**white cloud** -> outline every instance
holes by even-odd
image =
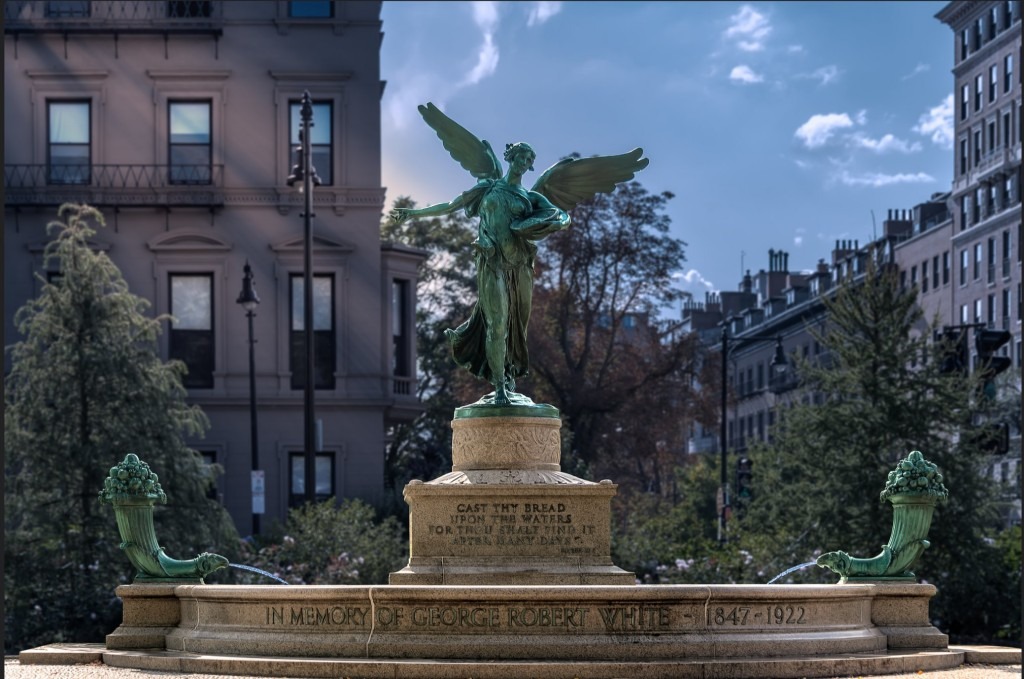
[[[743,5],[737,14],[730,16],[730,25],[725,32],[725,37],[738,40],[737,46],[743,51],[760,51],[764,49],[764,39],[771,33],[772,29],[766,16],[762,14],[749,5]]]
[[[918,124],[912,128],[914,132],[930,137],[933,143],[947,149],[952,149],[954,134],[954,112],[953,95],[949,94],[941,103],[920,116]]]
[[[923,63],[918,63],[912,71],[908,74],[902,77],[902,80],[907,80],[919,74],[930,70],[930,65]]]
[[[848,186],[866,186],[877,188],[902,183],[920,183],[935,182],[934,176],[921,172],[911,174],[907,173],[888,174],[880,173],[864,173],[858,176],[853,175],[844,170],[838,177],[839,181]]]
[[[802,140],[805,146],[810,149],[818,148],[824,145],[834,134],[837,129],[852,127],[854,123],[846,113],[813,114],[807,121],[796,130],[795,136]]]
[[[787,46],[787,52],[791,54],[795,54],[804,53],[806,49],[801,45],[795,44]]]
[[[794,163],[802,170],[806,170],[813,167],[813,163],[799,159],[794,159]]]
[[[795,231],[795,235],[793,239],[794,246],[799,247],[803,244],[804,239],[804,235],[806,232],[806,228],[797,228]]]
[[[541,25],[561,11],[563,3],[552,1],[540,1],[532,3],[527,22],[527,26]]]
[[[763,82],[764,78],[762,75],[755,73],[748,65],[738,65],[731,70],[729,77],[731,80],[748,84]]]
[[[478,52],[476,64],[463,80],[462,85],[474,85],[495,72],[499,59],[499,51],[494,39],[494,34],[499,22],[498,9],[498,3],[492,1],[472,2],[472,9],[474,21],[483,34],[483,42]]]
[[[820,85],[824,86],[838,79],[840,71],[836,65],[826,65],[808,74],[801,74],[796,77],[820,80]]]
[[[865,125],[867,122],[867,113],[866,109],[861,109],[863,110],[858,111],[855,117],[856,123],[859,125]]]
[[[704,278],[702,274],[696,269],[691,269],[684,273],[674,273],[672,277],[677,280],[683,283],[688,292],[701,291],[711,291],[715,289],[712,282]]]
[[[859,132],[848,137],[850,145],[856,148],[864,148],[880,154],[889,152],[912,153],[920,151],[922,147],[918,142],[910,142],[898,138],[891,134],[887,134],[879,139],[873,139]]]

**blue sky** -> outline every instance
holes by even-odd
[[[872,239],[872,210],[879,231],[888,209],[907,209],[950,187],[952,172],[952,31],[933,17],[946,2],[387,2],[383,6],[382,78],[388,82],[382,104],[383,179],[389,204],[399,195],[410,195],[420,206],[450,199],[472,185],[472,178],[452,160],[415,108],[428,100],[497,149],[512,141],[529,141],[537,153],[537,174],[568,153],[617,154],[641,145],[652,163],[636,177],[652,192],[671,191],[677,196],[668,205],[675,235],[688,243],[678,285],[703,300],[705,290],[735,290],[744,269],[768,268],[769,248],[788,250],[790,270],[809,269],[829,255],[836,239]]]

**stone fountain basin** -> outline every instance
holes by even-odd
[[[577,660],[630,661],[800,657],[881,652],[896,648],[946,649],[948,639],[928,622],[928,602],[937,589],[930,585],[895,583],[824,585],[493,586],[253,586],[146,584],[120,586],[116,592],[124,601],[124,624],[107,637],[107,649],[157,648],[194,654],[230,656],[468,660]]]

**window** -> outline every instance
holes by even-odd
[[[933,288],[938,288],[940,284],[939,257],[940,256],[937,255],[933,257],[932,264],[932,284]]]
[[[969,103],[969,85],[964,84],[961,91],[960,112],[960,119],[964,120],[968,117]]]
[[[966,173],[968,168],[968,158],[967,141],[965,137],[959,141],[959,172],[961,175]]]
[[[994,120],[988,122],[987,126],[988,138],[988,145],[987,149],[989,154],[993,153],[996,148],[996,144],[997,140],[996,135],[996,124]]]
[[[175,0],[167,2],[167,18],[209,18],[212,14],[212,2],[209,0]]]
[[[1003,18],[1002,26],[1004,30],[1009,28],[1013,19],[1013,10],[1014,0],[1006,0],[1004,3],[1002,20]]]
[[[1002,235],[1002,274],[1003,278],[1010,278],[1011,245],[1011,233],[1009,230],[1005,230]]]
[[[764,382],[764,364],[760,362],[757,366],[757,390],[763,390],[765,385]]]
[[[989,94],[988,99],[990,103],[995,101],[998,88],[998,69],[997,64],[990,65],[990,71]]]
[[[976,112],[981,110],[983,101],[984,85],[984,76],[979,74],[976,78],[975,87],[974,111]]]
[[[91,179],[91,118],[90,103],[86,101],[48,101],[47,105],[48,109],[48,124],[47,128],[48,142],[47,175],[49,184],[88,184]]]
[[[392,375],[407,377],[411,376],[409,361],[410,349],[410,332],[407,321],[409,306],[408,294],[410,281],[394,279],[392,283],[392,333],[393,337],[392,362]]]
[[[969,53],[969,32],[967,29],[963,29],[960,34],[960,60],[966,59]]]
[[[313,287],[314,381],[314,389],[335,389],[335,357],[336,353],[334,307],[334,275],[313,275]],[[291,389],[305,389],[306,364],[304,330],[304,294],[305,282],[302,274],[292,274],[290,278],[291,295],[290,348]]]
[[[982,245],[980,242],[975,244],[974,249],[974,262],[973,279],[977,281],[980,277],[980,273],[982,264]]]
[[[215,366],[213,320],[213,274],[180,274],[170,273],[170,307],[172,318],[169,336],[170,358],[180,360],[187,366],[188,372],[183,379],[183,385],[187,388],[212,388],[214,384],[213,374]]]
[[[76,18],[89,17],[91,10],[91,2],[88,0],[51,0],[46,3],[45,16],[48,18]]]
[[[963,286],[967,284],[967,278],[969,258],[969,253],[967,249],[963,249],[961,252],[960,277],[960,285]]]
[[[289,17],[296,18],[330,18],[334,16],[333,7],[334,3],[329,0],[293,0],[288,3]]]
[[[1002,118],[1002,135],[1003,147],[1009,148],[1010,144],[1011,128],[1011,117],[1009,112],[1004,112]]]
[[[997,30],[998,22],[998,7],[996,6],[991,7],[988,19],[987,31],[988,40],[994,39]]]
[[[173,184],[210,184],[212,175],[211,111],[212,105],[210,101],[169,101],[169,181]]]
[[[323,501],[335,497],[335,458],[333,453],[324,453],[318,452],[315,456],[315,496],[317,501]],[[289,457],[290,471],[289,506],[299,506],[305,501],[305,454],[301,452],[290,452]]]
[[[989,328],[995,328],[996,306],[996,298],[994,294],[989,294],[987,297],[987,316],[986,321]]]
[[[969,308],[967,304],[963,304],[961,307],[961,312],[960,316],[961,324],[967,324],[969,321]]]
[[[969,196],[965,194],[960,199],[961,232],[968,227],[969,222],[970,212]]]
[[[950,251],[944,251],[942,257],[943,267],[942,280],[942,284],[945,285],[950,282]]]
[[[1001,329],[1008,330],[1009,328],[1011,309],[1011,290],[1005,287],[1002,291],[1002,316],[1003,320]]]
[[[995,276],[996,268],[995,264],[996,260],[996,240],[993,236],[988,239],[988,273],[987,282],[992,285],[995,281]]]
[[[973,165],[976,166],[980,164],[982,147],[981,130],[974,130],[973,135]]]
[[[979,49],[982,45],[983,28],[984,24],[984,18],[980,17],[973,25],[972,45],[975,50]]]
[[[983,217],[982,207],[985,203],[985,186],[978,186],[975,191],[973,209],[973,218],[974,223],[979,222]]]
[[[922,279],[921,287],[921,292],[924,293],[928,291],[929,287],[929,281],[928,262],[926,259],[921,265],[921,281]]]
[[[1003,91],[1007,93],[1011,91],[1013,84],[1013,54],[1007,54],[1004,59],[1004,72]]]
[[[911,273],[910,280],[911,286],[915,286],[917,283],[917,265],[911,267]]]
[[[318,102],[313,101],[313,123],[310,142],[312,155],[311,162],[323,185],[333,185],[333,131],[332,127],[333,119],[333,102],[325,101]],[[293,99],[290,103],[290,140],[291,148],[295,148],[301,143],[299,136],[301,125],[301,102]]]
[[[983,302],[980,298],[974,301],[974,316],[973,323],[981,323],[982,316],[983,310]]]

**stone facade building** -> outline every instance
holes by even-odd
[[[916,286],[924,316],[919,331],[935,320],[941,326],[977,325],[1011,333],[1011,339],[998,352],[1012,360],[1010,371],[1020,389],[1021,351],[1021,68],[1022,50],[1020,1],[970,2],[959,0],[950,3],[936,15],[954,31],[954,180],[949,192],[940,192],[910,209],[889,210],[881,238],[863,247],[856,242],[838,241],[828,264],[823,259],[813,272],[789,272],[786,253],[769,251],[770,268],[744,277],[737,292],[723,292],[683,309],[686,330],[699,332],[708,348],[720,347],[722,322],[728,325],[730,340],[728,383],[734,398],[727,411],[727,449],[742,456],[751,441],[769,439],[777,406],[787,399],[788,384],[772,385],[767,372],[775,350],[774,338],[780,338],[787,353],[828,361],[810,331],[828,322],[821,297],[851,273],[856,278],[871,256],[880,264],[897,268],[903,286]],[[987,462],[988,474],[1008,487],[1004,521],[1020,523],[1021,431],[1011,428],[1009,454],[995,456]],[[691,453],[719,451],[717,427],[697,424],[689,439]],[[969,338],[970,364],[974,365],[977,351]]]
[[[379,2],[118,2],[98,1],[4,2],[5,64],[4,101],[5,137],[4,297],[6,342],[17,341],[12,313],[38,292],[46,225],[62,202],[87,202],[103,211],[108,225],[95,239],[122,271],[132,292],[149,300],[155,314],[173,314],[160,339],[161,355],[186,362],[189,401],[200,405],[212,421],[211,431],[189,444],[225,470],[218,482],[219,494],[243,535],[252,528],[248,331],[245,312],[236,301],[242,289],[243,267],[250,263],[260,301],[254,320],[256,397],[258,405],[258,466],[265,474],[265,526],[303,498],[303,453],[303,195],[286,184],[298,139],[300,98],[307,90],[313,99],[312,160],[323,184],[314,190],[314,317],[316,418],[320,421],[315,484],[318,497],[358,497],[375,504],[382,499],[384,450],[389,426],[417,414],[413,320],[419,251],[380,242],[379,225],[385,196],[381,183],[379,50],[382,38]],[[128,451],[111,451],[113,461]]]

